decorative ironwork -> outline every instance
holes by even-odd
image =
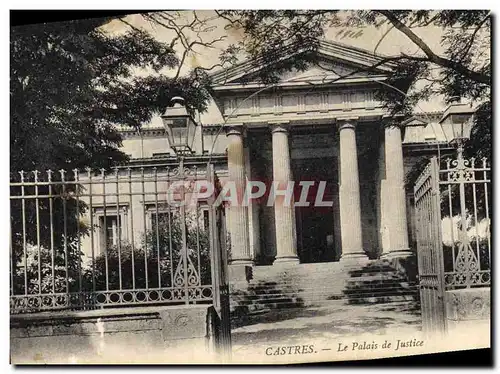
[[[422,312],[423,328],[425,333],[443,333],[447,330],[444,302],[444,281],[442,244],[440,238],[440,223],[441,219],[439,206],[438,167],[436,158],[432,158],[418,179],[414,188],[417,229],[417,241],[420,299]]]
[[[183,303],[186,298],[185,289],[174,288],[123,290],[103,291],[93,292],[44,294],[40,295],[19,295],[11,296],[11,300],[10,305],[11,309],[20,313],[34,312],[44,310],[84,309],[94,309],[103,307],[142,304]],[[200,286],[198,287],[189,287],[187,298],[199,302],[206,302],[211,303],[213,300],[213,290],[211,286]]]
[[[435,156],[425,168],[417,180],[414,190],[417,224],[417,247],[423,323],[424,331],[446,331],[444,298],[444,290],[489,286],[491,279],[490,270],[491,256],[490,219],[491,171],[486,158],[479,161],[473,158],[468,160],[463,157],[463,147],[459,145],[456,159],[447,159],[440,166]]]
[[[441,207],[443,218],[443,229],[448,235],[442,238],[444,248],[445,264],[445,281],[446,289],[467,288],[481,286],[488,286],[490,282],[490,261],[491,243],[489,226],[490,226],[490,169],[486,157],[479,161],[474,158],[468,159],[463,158],[463,147],[459,145],[456,160],[446,159],[443,167],[439,172],[439,190],[441,197]]]
[[[58,173],[48,170],[45,175],[37,170],[32,173],[22,171],[12,177],[10,185],[11,190],[10,307],[11,313],[28,313],[49,310],[84,310],[105,307],[117,307],[141,304],[183,304],[206,303],[220,306],[218,282],[216,287],[213,280],[220,278],[221,267],[228,266],[222,260],[220,240],[213,235],[226,235],[217,229],[217,222],[222,216],[212,197],[195,200],[194,205],[178,206],[169,202],[169,189],[174,182],[189,181],[181,193],[192,192],[191,186],[198,180],[215,182],[214,168],[210,164],[203,167],[187,165],[181,162],[177,167],[161,164],[146,166],[81,171],[75,170],[70,173],[60,169]]]

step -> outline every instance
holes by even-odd
[[[278,298],[260,299],[249,300],[247,299],[236,302],[236,304],[241,305],[250,305],[259,304],[263,305],[267,304],[280,303],[285,302],[283,303],[293,302],[297,302],[296,298],[286,297],[276,297]]]
[[[415,301],[418,297],[418,284],[408,281],[406,277],[389,264],[371,262],[362,268],[347,269],[337,262],[328,263],[289,265],[258,266],[253,268],[252,279],[248,282],[242,281],[231,284],[231,309],[247,315],[261,314],[268,310],[299,308],[336,304],[341,305]]]
[[[327,268],[321,269],[314,269],[305,269],[283,270],[273,270],[253,272],[253,279],[259,278],[274,277],[284,277],[292,275],[302,275],[325,274],[332,274],[349,273],[344,269]]]
[[[382,296],[405,295],[417,295],[417,291],[415,290],[403,290],[391,289],[393,290],[375,291],[361,291],[352,293],[344,291],[344,295],[348,298],[359,298],[371,296]]]
[[[288,302],[277,302],[261,304],[239,305],[230,305],[230,309],[233,310],[237,308],[243,309],[247,313],[252,313],[255,311],[265,309],[278,309],[299,308],[303,308],[303,302],[291,301]]]
[[[294,274],[302,274],[327,273],[338,273],[347,271],[338,263],[332,262],[333,263],[309,264],[300,264],[284,266],[280,265],[264,266],[258,266],[253,268],[253,275],[254,279],[260,277],[271,277],[284,276]]]
[[[343,291],[352,292],[373,291],[388,290],[386,291],[393,290],[419,290],[418,286],[403,285],[400,283],[396,284],[386,285],[374,284],[352,285],[344,288]]]
[[[327,290],[342,289],[347,285],[341,284],[333,284],[326,283],[324,284],[316,284],[312,285],[304,284],[298,284],[294,285],[288,284],[284,284],[277,286],[259,286],[249,285],[249,287],[243,290],[239,289],[240,292],[249,293],[261,293],[286,292],[301,292],[319,290]]]
[[[373,296],[396,295],[415,295],[419,293],[415,290],[390,289],[392,290],[374,291],[364,291],[354,292],[344,291],[342,295],[346,298],[352,298],[369,296]]]
[[[394,289],[407,290],[415,289],[418,287],[406,285],[399,284],[401,283],[397,283],[395,284],[372,284],[352,285],[346,286],[343,290],[345,291],[354,292],[366,290],[374,291],[383,290],[390,290]]]
[[[349,299],[347,300],[349,304],[373,304],[393,302],[411,301],[415,301],[415,296],[411,295],[402,295],[396,296],[392,295],[394,296],[388,296],[366,297],[353,299]]]
[[[237,294],[240,293],[245,295],[260,294],[286,293],[307,292],[319,292],[340,291],[345,288],[345,284],[335,284],[333,285],[326,283],[327,284],[306,286],[307,285],[297,285],[293,286],[286,284],[279,286],[272,286],[268,287],[262,286],[256,286],[250,285],[246,290],[238,289],[233,293]]]

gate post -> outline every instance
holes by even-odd
[[[229,294],[229,282],[228,277],[227,250],[225,244],[225,219],[223,215],[224,210],[222,206],[215,206],[216,197],[219,192],[218,187],[217,178],[212,164],[207,164],[207,174],[208,180],[214,187],[214,193],[209,199],[209,218],[211,265],[212,273],[213,299],[215,312],[214,315],[214,328],[216,348],[223,362],[230,362],[231,356],[231,336]]]
[[[432,333],[444,334],[447,329],[446,322],[444,292],[444,268],[441,225],[440,194],[439,185],[439,168],[436,157],[433,157],[417,180],[414,187],[415,201],[415,213],[417,217],[417,251],[421,309],[423,331],[428,335]]]
[[[431,160],[432,204],[434,239],[434,245],[430,248],[433,248],[435,257],[435,271],[437,275],[437,303],[436,307],[437,321],[437,330],[441,335],[446,334],[447,328],[445,294],[444,261],[442,238],[441,200],[439,183],[440,179],[439,172],[439,166],[436,155]]]

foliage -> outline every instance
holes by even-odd
[[[393,71],[377,92],[377,96],[393,114],[410,114],[419,102],[441,95],[447,100],[459,96],[481,104],[476,119],[466,154],[470,157],[491,158],[491,106],[490,102],[491,78],[490,44],[491,40],[491,16],[488,10],[446,10],[438,11],[422,10],[374,11],[360,10],[354,11],[320,10],[244,10],[218,12],[219,16],[227,20],[226,27],[242,30],[244,37],[237,43],[229,46],[222,56],[227,60],[243,55],[254,59],[255,64],[266,64],[260,74],[263,82],[275,82],[284,71],[303,70],[312,64],[320,65],[314,53],[319,45],[318,41],[324,36],[327,29],[333,27],[338,30],[337,37],[359,38],[370,26],[385,31],[375,48],[374,52],[389,32],[400,32],[406,36],[410,46],[418,47],[418,53],[410,55],[403,52],[393,56],[379,56],[382,64],[390,64]],[[436,51],[418,35],[418,27],[434,27],[441,30],[440,44],[444,51]],[[380,63],[356,71],[369,71]],[[414,172],[417,176],[421,169],[417,168]]]
[[[479,104],[470,140],[466,148],[466,156],[479,158],[486,157],[491,160],[491,58],[490,54],[491,34],[491,16],[488,10],[444,10],[440,11],[422,10],[378,10],[374,11],[360,10],[353,11],[319,10],[240,10],[217,12],[227,23],[226,27],[241,30],[244,36],[240,41],[229,46],[221,56],[226,60],[235,60],[242,55],[253,60],[255,64],[264,64],[265,68],[260,71],[260,78],[265,82],[276,82],[282,73],[293,69],[302,70],[315,64],[324,69],[315,53],[328,28],[336,28],[338,38],[356,38],[373,28],[386,31],[375,46],[373,54],[389,33],[398,32],[404,34],[413,50],[417,47],[417,52],[411,55],[403,52],[393,56],[379,56],[380,61],[367,68],[363,68],[350,74],[368,71],[382,64],[388,64],[393,71],[379,88],[376,95],[392,114],[410,115],[419,103],[442,95],[447,102],[458,96]],[[444,50],[439,51],[418,36],[418,27],[435,27],[441,34],[440,44]],[[412,184],[429,161],[425,158],[420,160],[407,178],[407,185]],[[346,77],[340,74],[338,79]]]
[[[357,37],[370,27],[387,30],[377,44],[375,50],[389,32],[400,32],[406,36],[410,44],[418,48],[419,52],[411,55],[403,53],[393,56],[381,56],[383,63],[390,63],[394,70],[387,83],[402,91],[405,95],[386,86],[380,88],[380,96],[393,112],[407,113],[412,111],[416,102],[427,99],[437,94],[441,94],[448,98],[459,96],[468,98],[475,101],[489,99],[491,80],[490,45],[491,17],[489,11],[484,10],[404,11],[374,11],[358,10],[354,11],[320,10],[245,10],[217,12],[228,21],[226,28],[235,28],[243,31],[244,37],[237,43],[229,46],[224,55],[227,60],[227,54],[238,55],[244,54],[248,57],[254,58],[256,63],[265,62],[271,64],[260,73],[264,81],[275,81],[282,72],[297,69],[301,70],[311,64],[318,64],[313,52],[318,48],[318,40],[325,36],[326,28],[335,27],[338,31],[337,36]],[[444,51],[435,51],[414,32],[417,27],[433,26],[442,30],[441,41]],[[417,82],[428,82],[419,86]],[[286,63],[281,59],[288,56]]]
[[[183,242],[181,216],[177,213],[171,216],[169,225],[167,217],[159,221],[158,229],[154,228],[145,233],[139,246],[133,247],[130,242],[123,242],[118,245],[112,245],[97,256],[93,262],[83,263],[83,252],[78,252],[76,242],[67,246],[67,258],[66,260],[64,248],[58,247],[53,251],[47,248],[28,245],[26,254],[28,294],[41,293],[107,290],[106,282],[110,290],[120,289],[120,275],[121,277],[121,289],[160,288],[159,275],[162,287],[174,287],[173,280],[177,268],[182,262]],[[211,284],[211,270],[209,232],[204,228],[199,213],[187,213],[185,222],[186,226],[187,250],[190,262],[200,277],[201,286]],[[14,278],[14,294],[21,294],[25,293],[24,282],[24,266],[18,266]],[[54,253],[54,266],[52,266],[52,253]],[[39,266],[41,290],[39,286]],[[40,248],[40,261],[37,248]],[[147,270],[147,286],[146,283],[146,268]],[[66,267],[69,271],[66,277]]]
[[[19,170],[27,170],[24,181],[33,182],[35,177],[31,170],[41,170],[38,181],[47,181],[46,170],[53,170],[52,181],[60,181],[62,177],[56,170],[67,169],[66,180],[71,180],[73,169],[93,168],[108,168],[127,161],[128,157],[120,150],[121,140],[117,125],[138,128],[163,110],[173,96],[180,95],[186,97],[186,105],[191,112],[206,110],[210,93],[209,78],[203,70],[196,69],[171,77],[169,71],[178,68],[181,62],[172,44],[158,41],[146,31],[127,25],[125,31],[119,34],[106,32],[105,27],[113,18],[97,18],[59,23],[34,24],[10,28],[10,107],[11,113],[10,134],[11,146],[10,159],[11,181],[20,181]],[[69,198],[68,194],[75,191],[76,185],[53,186],[53,225],[50,224],[50,198],[38,199],[36,207],[32,198],[23,209],[19,200],[12,203],[11,216],[13,237],[14,268],[22,254],[25,239],[28,244],[60,248],[65,237],[67,242],[74,243],[79,231],[85,233],[76,211],[77,204],[81,216],[86,210],[85,204]],[[47,195],[49,186],[39,186],[38,193]],[[35,194],[35,187],[26,187],[25,195]],[[26,226],[26,236],[22,237],[23,227]],[[63,217],[67,217],[66,227],[63,223]],[[136,74],[144,70],[150,74]],[[19,188],[13,194],[20,194]]]
[[[159,219],[158,226],[146,232],[139,247],[132,248],[130,243],[124,242],[119,246],[112,246],[95,258],[94,264],[88,266],[85,272],[86,288],[92,290],[92,277],[94,277],[96,290],[106,290],[106,280],[110,289],[120,289],[120,273],[121,271],[122,289],[145,288],[169,287],[174,287],[172,280],[175,276],[177,268],[182,261],[183,240],[181,215],[172,213],[171,217],[166,216]],[[204,228],[199,214],[192,212],[186,214],[185,226],[186,224],[187,253],[191,263],[199,277],[202,285],[211,284],[211,272],[209,234]]]
[[[490,53],[491,31],[491,16],[488,10],[445,10],[439,11],[421,10],[373,11],[361,10],[344,12],[335,10],[245,10],[219,12],[220,16],[226,19],[228,28],[235,28],[244,31],[244,39],[228,47],[224,54],[242,55],[253,58],[256,64],[267,63],[266,68],[261,71],[262,79],[269,82],[276,81],[283,72],[295,69],[302,70],[312,64],[319,64],[313,53],[319,46],[318,42],[330,26],[338,29],[337,37],[358,37],[370,27],[386,31],[375,47],[374,52],[389,32],[399,32],[405,35],[410,45],[418,48],[418,52],[411,55],[402,52],[394,56],[379,56],[382,62],[391,65],[393,71],[378,92],[378,96],[393,114],[410,114],[419,102],[442,94],[447,101],[457,96],[481,103],[476,116],[471,138],[466,150],[466,156],[479,158],[486,157],[491,159],[491,59]],[[418,36],[418,27],[434,27],[441,30],[440,44],[444,51],[433,50],[432,45]],[[418,175],[426,161],[422,159],[413,174]],[[363,70],[368,71],[378,65],[374,65]]]
[[[186,97],[189,110],[206,110],[209,91],[206,75],[197,72],[173,79],[164,74],[179,65],[179,58],[169,44],[158,41],[145,31],[133,28],[119,35],[107,33],[103,27],[110,19],[92,19],[65,22],[64,24],[52,23],[32,25],[12,28],[10,41],[11,53],[10,75],[11,115],[11,170],[53,170],[92,167],[107,167],[127,159],[118,147],[121,141],[116,125],[139,127],[150,120],[153,114],[163,111],[170,98],[180,94]],[[151,72],[144,76],[135,74],[142,69]]]
[[[470,138],[467,143],[464,150],[465,157],[469,158],[474,157],[479,160],[484,157],[491,161],[492,159],[492,109],[490,100],[480,104],[475,113],[473,125],[471,131]]]
[[[78,290],[80,285],[80,260],[82,253],[77,251],[73,242],[65,248],[57,247],[52,250],[44,247],[28,246],[26,252],[26,263],[23,255],[22,262],[23,266],[17,266],[14,275],[13,290],[15,294],[57,293],[74,292]],[[25,277],[27,281],[27,290],[25,287]]]
[[[23,202],[21,199],[11,200],[11,242],[12,252],[11,257],[13,273],[17,276],[24,278],[25,255],[28,262],[27,269],[29,278],[38,280],[38,249],[39,247],[43,265],[41,269],[42,277],[49,277],[49,267],[53,253],[56,266],[63,266],[66,252],[70,269],[69,274],[71,279],[78,262],[77,258],[79,251],[78,237],[82,237],[88,233],[89,228],[81,221],[76,212],[82,215],[88,210],[83,202],[68,195],[78,188],[72,184],[66,184],[64,187],[60,185],[43,185],[36,188],[31,186],[24,186],[24,192],[27,197],[32,195],[47,196],[50,192],[55,196],[51,198],[27,199]],[[22,194],[18,188],[10,194],[15,195]],[[26,177],[26,181],[32,181],[33,177]],[[34,283],[28,290],[34,290]],[[24,288],[24,279],[20,281]],[[46,282],[42,279],[42,283]]]

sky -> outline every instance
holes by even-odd
[[[372,26],[365,27],[360,29],[353,29],[357,37],[350,37],[341,33],[339,28],[331,27],[325,32],[325,40],[335,41],[385,55],[414,54],[419,53],[419,49],[406,36],[396,29],[392,28],[379,43],[382,37],[389,29],[390,25],[384,25],[378,29]],[[181,74],[196,66],[210,67],[219,62],[219,53],[229,45],[238,41],[242,36],[241,32],[233,29],[225,29],[226,21],[217,17],[213,10],[197,10],[196,14],[199,19],[207,20],[208,31],[202,34],[203,41],[209,41],[221,38],[222,40],[216,43],[213,48],[197,48],[198,53],[187,58],[184,68],[181,70]],[[173,31],[158,25],[153,25],[138,14],[133,14],[124,19],[135,27],[142,28],[161,41],[170,42],[175,35]],[[414,32],[430,46],[435,52],[440,53],[442,49],[440,42],[442,30],[434,26],[422,28],[414,28]],[[206,124],[219,123],[223,121],[221,114],[216,105],[212,101],[207,112],[201,114],[200,122]],[[441,98],[437,97],[428,102],[422,102],[415,108],[415,112],[444,110],[445,106]],[[107,32],[114,33],[122,33],[129,29],[128,25],[120,21],[116,20],[105,26]],[[193,17],[193,11],[177,12],[177,23],[181,25],[191,21]],[[162,125],[159,117],[152,120],[152,125]],[[178,45],[176,49],[180,55],[184,51]],[[193,40],[197,36],[193,33],[189,35]],[[175,74],[175,71],[167,71],[166,74]],[[147,74],[147,72],[136,72],[140,74]],[[172,15],[175,11],[169,11]]]

